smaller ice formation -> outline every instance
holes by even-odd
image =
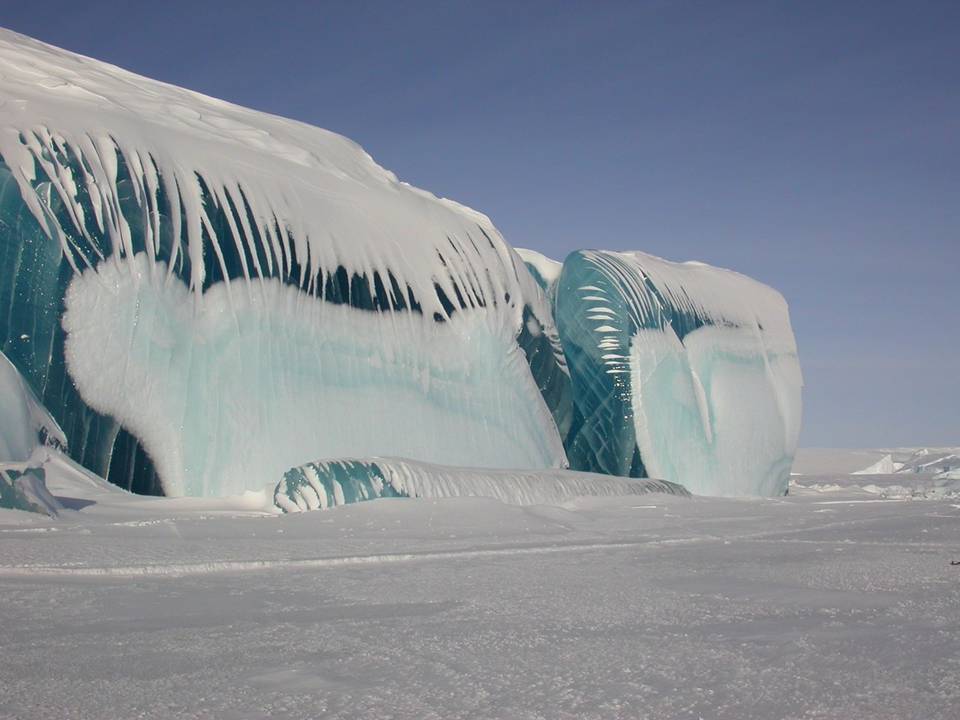
[[[453,467],[393,458],[366,459],[342,459],[312,462],[289,470],[276,488],[274,498],[276,507],[287,513],[320,509],[384,497],[442,498],[467,496],[486,497],[517,505],[559,504],[581,496],[625,496],[658,493],[689,497],[689,492],[681,486],[667,481],[631,479],[555,469],[543,470],[499,470]]]
[[[64,435],[55,421],[38,401],[19,373],[2,352],[0,352],[0,508],[11,508],[55,515],[60,508],[59,503],[47,490],[44,482],[45,472],[38,457],[44,446],[65,447]]]
[[[576,251],[561,264],[527,250],[519,251],[533,276],[552,303],[555,323],[570,374],[574,411],[570,427],[563,439],[571,469],[631,477],[656,477],[683,484],[694,493],[712,495],[781,495],[785,493],[800,426],[802,379],[786,303],[777,291],[738,273],[698,263],[673,263],[641,252]]]

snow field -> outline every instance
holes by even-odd
[[[252,494],[234,500],[141,498],[101,486],[93,477],[64,469],[51,487],[71,507],[54,521],[29,513],[0,511],[0,577],[4,599],[0,612],[0,717],[9,718],[259,718],[578,718],[699,717],[731,720],[782,718],[952,719],[960,699],[957,570],[949,564],[960,546],[960,506],[948,500],[887,500],[849,489],[824,494],[796,486],[785,499],[680,498],[667,495],[578,499],[555,506],[508,506],[484,498],[386,499],[300,515],[268,515]]]

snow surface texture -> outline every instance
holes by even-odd
[[[633,480],[596,474],[557,470],[527,471],[462,468],[448,467],[394,458],[377,458],[368,460],[329,460],[306,464],[288,471],[274,493],[274,504],[285,512],[301,512],[385,497],[442,498],[470,496],[492,498],[508,504],[526,505],[543,504],[561,504],[577,497],[626,496],[656,493],[689,496],[689,492],[679,485],[657,480]]]
[[[787,497],[763,499],[682,498],[668,495],[571,500],[560,507],[510,506],[482,498],[379,500],[318,513],[266,514],[262,493],[230,499],[147,498],[113,488],[59,458],[46,463],[49,487],[67,508],[55,520],[24,512],[0,511],[0,718],[40,720],[123,718],[330,718],[594,720],[620,718],[955,720],[960,700],[960,574],[960,501],[945,499],[887,499],[860,489],[864,476],[824,477],[839,489],[818,493],[799,477]]]
[[[524,265],[485,216],[400,182],[348,139],[324,130],[242,108],[139,76],[0,30],[0,273],[0,344],[65,427],[75,459],[124,486],[170,494],[229,494],[264,486],[290,467],[321,455],[401,454],[457,465],[559,467],[567,463],[557,428],[569,425],[569,381],[546,300]],[[64,298],[67,310],[61,331],[59,308]]]
[[[800,428],[802,379],[786,303],[776,291],[739,274],[698,263],[674,263],[641,253],[581,251],[570,254],[562,265],[526,249],[520,254],[554,304],[554,316],[571,374],[575,416],[565,443],[571,468],[634,477],[650,476],[681,482],[694,493],[716,495],[784,494]]]

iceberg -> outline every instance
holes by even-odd
[[[138,76],[4,30],[0,33],[0,346],[63,427],[73,459],[124,488],[170,495],[226,495],[259,488],[292,466],[322,456],[401,454],[439,463],[472,466],[551,468],[567,464],[558,428],[570,423],[569,380],[545,295],[487,217],[401,182],[348,139],[325,130],[246,109]]]
[[[627,478],[655,477],[706,494],[778,494],[784,492],[799,429],[801,376],[786,304],[777,292],[741,275],[694,263],[675,264],[640,253],[577,251],[560,264],[532,251],[515,252],[485,215],[401,182],[348,139],[322,129],[232,105],[0,30],[0,347],[20,384],[16,392],[47,410],[64,448],[82,466],[129,491],[176,496],[226,496],[261,490],[295,467],[282,495],[295,504],[323,487],[329,504],[337,481],[345,499],[436,491],[437,483],[398,480],[398,468],[431,467],[407,477],[448,477],[447,468],[490,468],[489,477],[456,471],[458,492],[517,499],[520,486],[538,487],[528,498],[559,497],[577,484],[562,469]],[[4,447],[22,455],[39,427],[30,403],[1,413]],[[321,474],[315,458],[385,458],[411,458],[398,464],[335,465]],[[640,486],[608,478],[603,492]]]
[[[571,468],[630,477],[655,477],[683,484],[694,493],[712,495],[784,495],[800,428],[802,379],[786,302],[777,291],[740,274],[699,263],[675,263],[638,252],[577,251],[568,256],[561,265],[528,251],[521,252],[553,300],[555,321],[571,377],[574,418],[564,441]]]

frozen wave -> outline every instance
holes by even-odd
[[[0,342],[32,388],[62,422],[74,458],[119,485],[142,492],[222,495],[260,487],[292,465],[319,455],[410,453],[425,460],[466,465],[564,466],[567,462],[557,428],[570,425],[569,379],[544,294],[486,216],[400,182],[354,143],[335,133],[240,107],[155,81],[0,29]]]
[[[443,466],[395,458],[320,460],[291,469],[277,486],[274,496],[275,505],[286,513],[325,508],[384,497],[440,498],[470,496],[493,498],[509,504],[526,505],[538,504],[557,505],[582,496],[625,496],[655,493],[689,496],[689,492],[681,486],[666,481],[629,479],[596,474],[561,470],[493,470]]]
[[[699,263],[675,263],[637,252],[576,251],[566,258],[559,273],[544,259],[525,252],[524,257],[544,277],[555,277],[546,286],[554,302],[554,316],[571,375],[575,414],[565,444],[571,468],[624,476],[666,478],[702,495],[781,495],[785,493],[800,426],[802,377],[786,304],[777,291],[740,274]]]

